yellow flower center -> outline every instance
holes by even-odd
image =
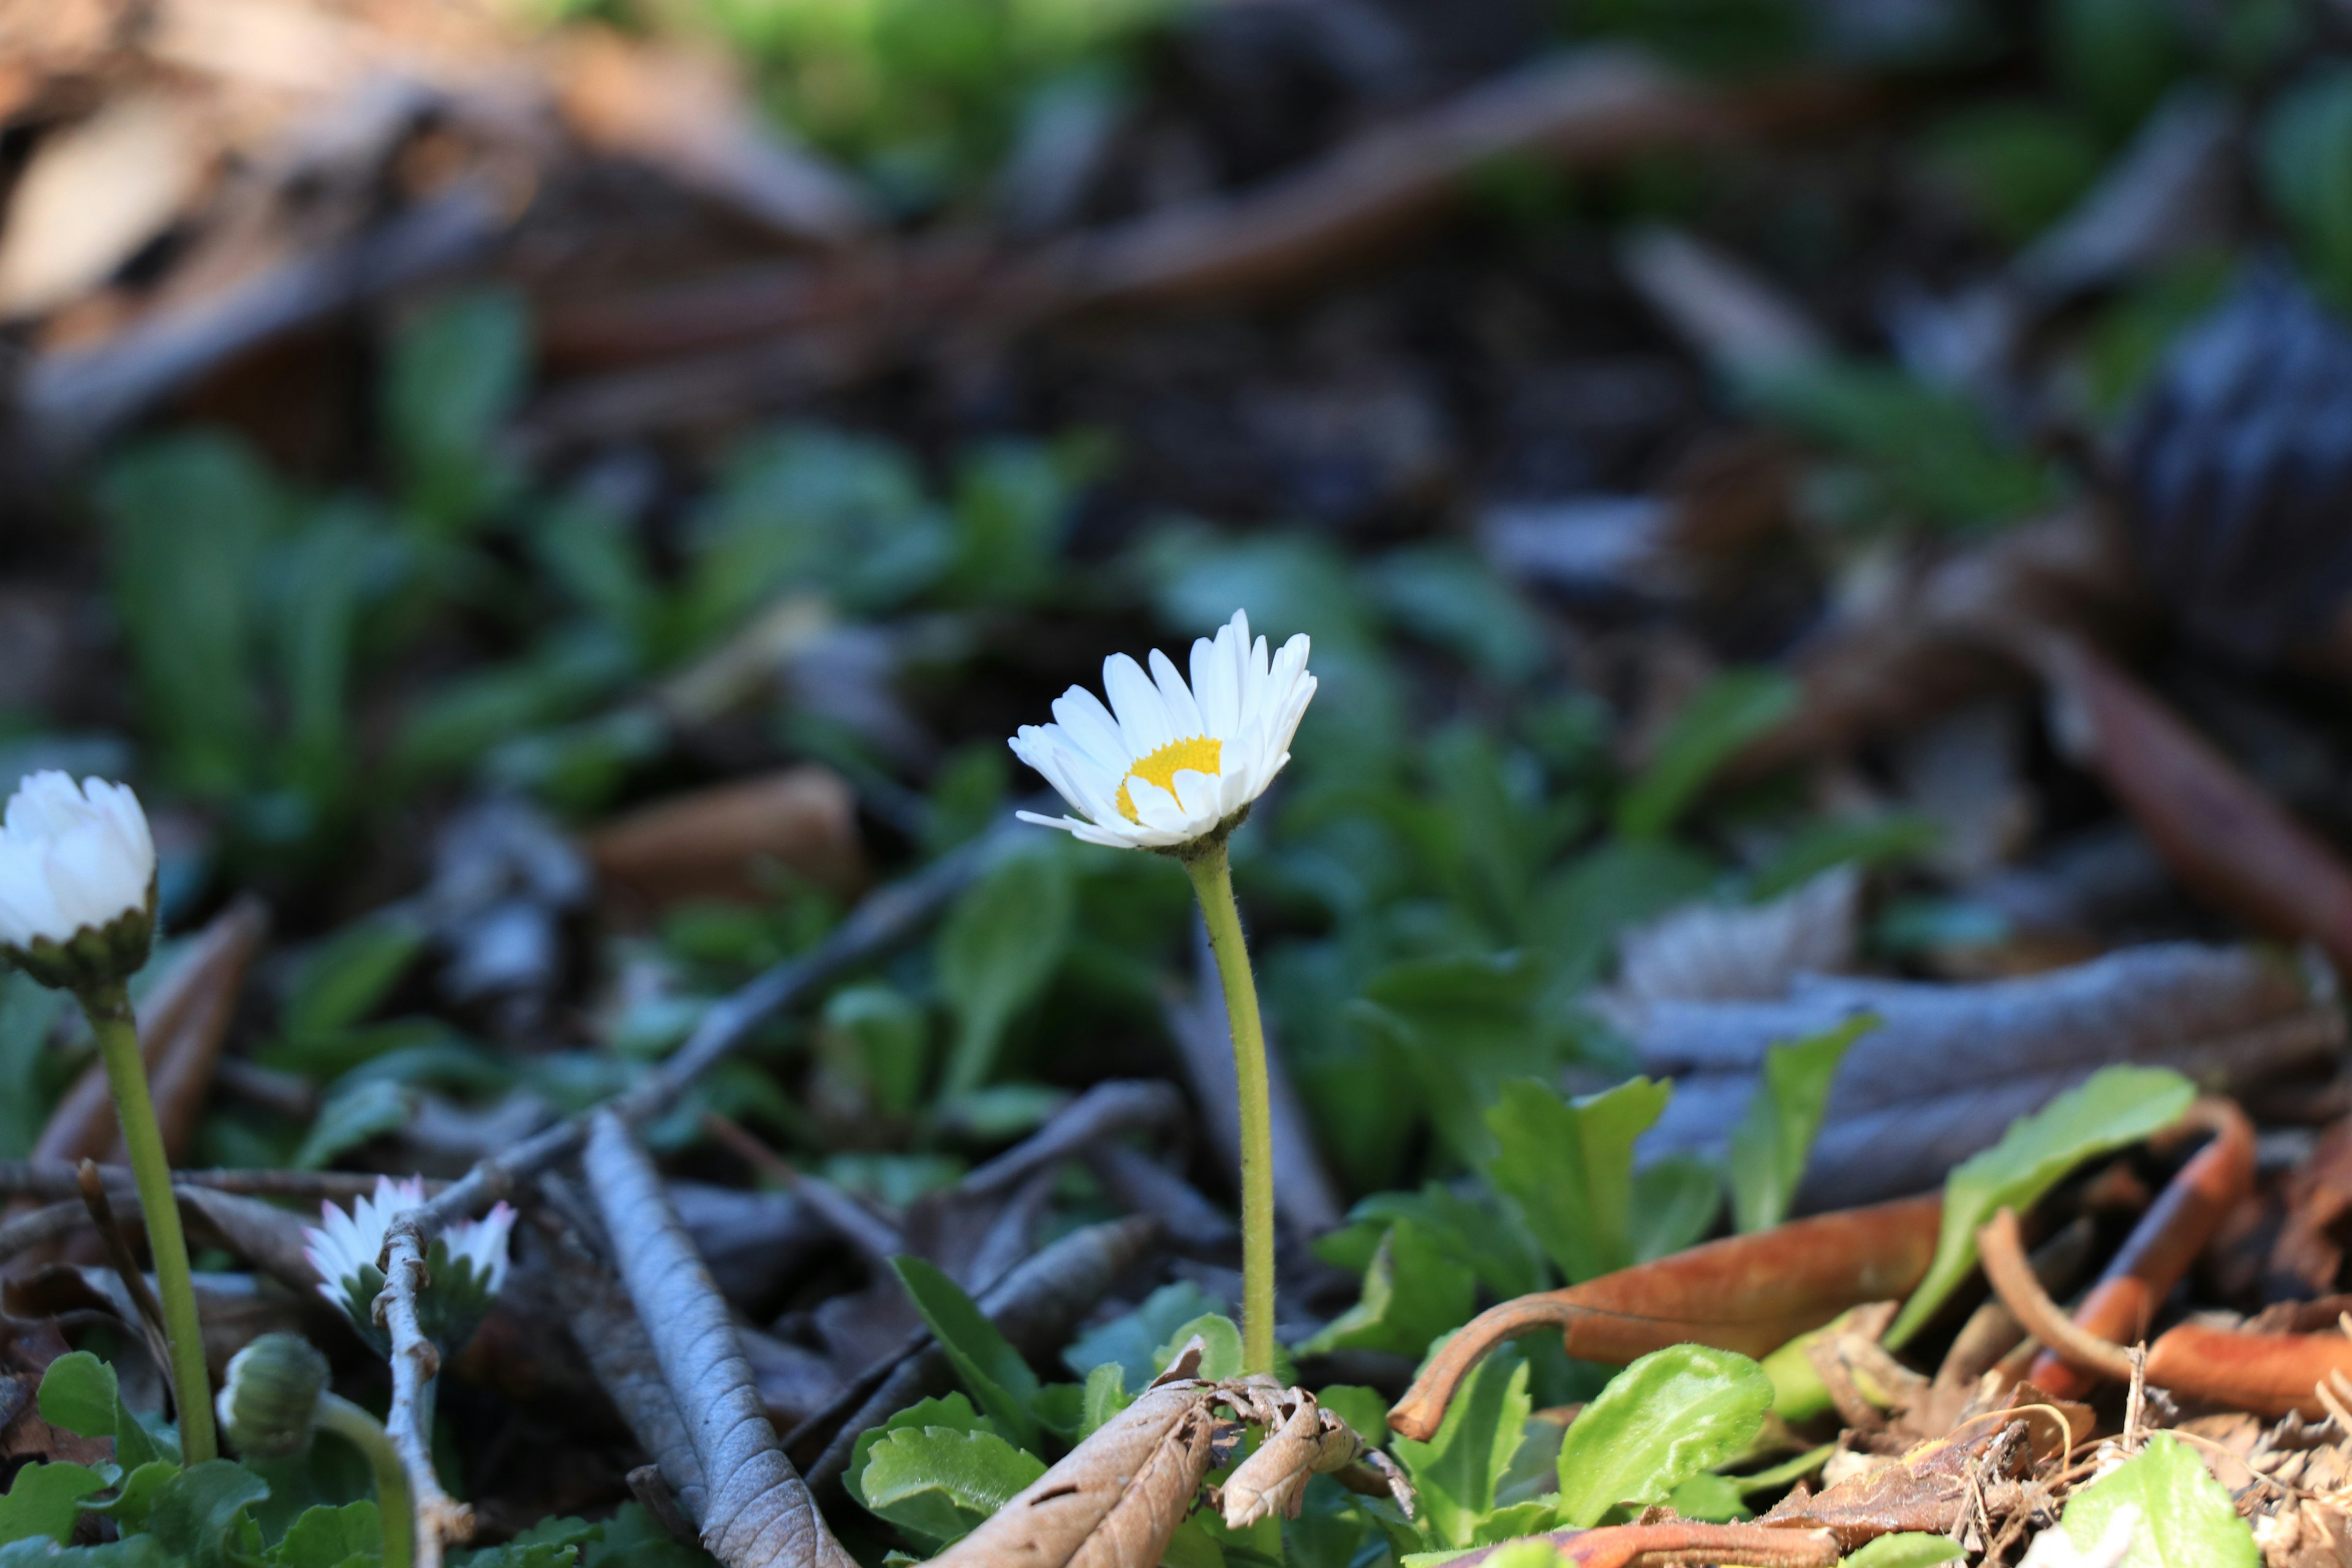
[[[1126,778],[1140,779],[1172,794],[1172,779],[1179,771],[1190,771],[1211,775],[1220,774],[1222,741],[1213,738],[1193,737],[1169,742],[1134,763]],[[1115,805],[1121,815],[1131,823],[1140,826],[1140,818],[1129,796],[1127,782],[1123,779],[1115,795]]]

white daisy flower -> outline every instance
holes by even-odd
[[[1022,728],[1010,743],[1017,757],[1044,775],[1082,816],[1056,818],[1022,811],[1022,820],[1066,830],[1084,841],[1115,847],[1165,848],[1192,844],[1231,824],[1261,795],[1289,760],[1287,749],[1318,683],[1306,669],[1310,639],[1296,635],[1271,657],[1263,636],[1252,643],[1245,614],[1239,612],[1213,638],[1196,639],[1191,651],[1189,685],[1165,653],[1151,651],[1149,673],[1124,653],[1106,660],[1103,678],[1109,706],[1081,687],[1073,687],[1052,706],[1056,722]]]
[[[89,980],[121,979],[144,961],[152,929],[156,854],[145,814],[130,787],[92,777],[77,785],[65,773],[51,771],[27,775],[8,801],[0,826],[0,950],[48,984],[74,984]]]
[[[321,1203],[321,1226],[304,1229],[305,1257],[320,1278],[319,1294],[343,1311],[362,1334],[374,1343],[383,1334],[373,1321],[372,1306],[386,1282],[379,1264],[391,1222],[401,1214],[427,1201],[421,1176],[397,1181],[379,1175],[373,1195],[359,1196],[349,1214],[331,1203]],[[435,1241],[426,1259],[429,1285],[418,1310],[429,1335],[451,1351],[461,1346],[504,1283],[509,1267],[509,1244],[516,1213],[501,1201],[481,1219],[453,1223]]]

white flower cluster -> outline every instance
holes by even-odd
[[[1110,705],[1076,686],[1053,704],[1055,723],[1023,727],[1009,743],[1018,757],[1045,777],[1083,818],[1021,813],[1023,820],[1066,830],[1084,841],[1116,847],[1166,848],[1195,842],[1226,825],[1259,796],[1289,760],[1288,747],[1318,683],[1306,669],[1310,639],[1299,634],[1270,656],[1266,638],[1251,639],[1246,615],[1239,612],[1213,638],[1198,638],[1191,650],[1189,685],[1165,653],[1151,651],[1150,674],[1124,653],[1105,661],[1104,685]]]

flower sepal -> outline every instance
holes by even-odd
[[[151,879],[143,905],[130,909],[103,924],[81,927],[64,942],[41,934],[22,944],[0,944],[0,954],[43,986],[89,995],[125,983],[148,963],[156,922],[157,888]]]

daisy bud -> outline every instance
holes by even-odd
[[[250,1458],[280,1458],[299,1455],[309,1447],[330,1372],[325,1357],[306,1341],[291,1333],[275,1332],[259,1336],[230,1360],[216,1407],[221,1425],[238,1451]]]
[[[1082,687],[1072,687],[1053,706],[1055,723],[1022,727],[1009,743],[1018,757],[1044,776],[1081,816],[1049,817],[1023,811],[1022,820],[1065,830],[1091,844],[1189,853],[1207,840],[1220,842],[1289,761],[1289,745],[1318,682],[1305,669],[1310,640],[1300,634],[1271,654],[1265,637],[1252,640],[1245,614],[1238,612],[1213,638],[1197,638],[1190,653],[1190,684],[1164,653],[1151,651],[1149,672],[1124,653],[1105,661],[1104,686],[1110,706]]]
[[[155,924],[156,856],[146,817],[130,788],[91,777],[77,786],[66,773],[50,771],[26,776],[7,803],[0,830],[0,953],[46,985],[84,993],[126,981],[147,960]]]
[[[379,1176],[373,1196],[359,1197],[349,1213],[331,1204],[321,1204],[321,1225],[304,1229],[305,1256],[320,1277],[320,1295],[342,1311],[362,1337],[381,1354],[389,1354],[389,1339],[373,1317],[373,1302],[386,1284],[380,1265],[389,1226],[396,1216],[426,1202],[421,1177],[397,1181]],[[435,1239],[425,1258],[427,1284],[417,1303],[421,1326],[445,1353],[456,1353],[469,1340],[505,1280],[509,1267],[509,1244],[516,1211],[499,1202],[482,1219],[451,1224]]]

